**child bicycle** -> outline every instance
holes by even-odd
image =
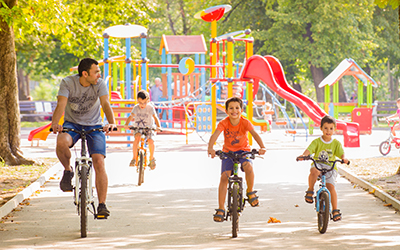
[[[232,236],[233,238],[237,237],[238,232],[239,228],[239,217],[240,213],[244,210],[245,202],[249,200],[243,198],[243,182],[242,177],[238,177],[238,171],[241,158],[247,158],[254,159],[256,154],[260,154],[255,148],[250,152],[235,153],[233,152],[224,152],[220,150],[216,151],[216,155],[218,155],[221,160],[224,159],[230,158],[234,163],[232,176],[229,177],[228,194],[228,202],[226,218],[225,216],[224,220],[228,220],[228,217],[230,217],[232,224]]]
[[[311,156],[300,156],[295,159],[298,161],[301,159],[306,160],[312,160],[314,164],[315,168],[321,172],[320,181],[321,181],[319,190],[317,192],[315,198],[315,208],[317,213],[318,225],[318,229],[321,234],[325,233],[327,229],[328,225],[329,219],[334,219],[331,216],[331,210],[330,206],[331,202],[331,198],[329,190],[326,187],[326,174],[334,169],[336,163],[339,162],[343,164],[343,160],[327,161],[318,161],[314,160]],[[330,164],[328,163],[333,163],[331,167],[327,168],[322,167]],[[350,161],[346,164],[349,165]]]
[[[397,120],[386,120],[388,124],[388,125],[391,129],[389,133],[389,137],[384,141],[380,143],[379,148],[380,153],[384,156],[385,156],[390,153],[391,149],[391,144],[394,144],[396,148],[396,149],[400,149],[400,138],[398,137],[396,137],[395,129],[394,129],[396,125],[399,121]],[[391,122],[393,122],[393,125],[391,125]]]
[[[138,146],[136,159],[135,160],[137,165],[138,179],[138,186],[140,186],[144,181],[144,171],[149,161],[149,157],[147,143],[147,137],[150,135],[151,131],[156,131],[156,129],[148,127],[137,127],[131,126],[128,128],[141,134],[140,144]]]
[[[103,127],[98,128],[85,131],[85,130],[80,131],[75,129],[69,128],[63,128],[62,132],[69,132],[71,131],[79,134],[81,141],[81,157],[75,158],[75,176],[74,199],[74,203],[77,207],[77,212],[80,217],[81,235],[82,238],[86,237],[88,228],[87,223],[88,211],[94,215],[94,219],[107,219],[107,217],[103,215],[98,215],[94,204],[92,174],[93,170],[91,157],[87,157],[86,142],[86,137],[91,133],[95,131],[103,131]],[[113,128],[115,132],[118,128]],[[51,128],[50,132],[54,131]]]

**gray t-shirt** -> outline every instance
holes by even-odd
[[[154,108],[151,104],[147,104],[145,108],[143,109],[140,108],[139,105],[135,105],[130,113],[135,115],[134,118],[134,126],[143,128],[144,127],[152,127],[154,126],[154,122],[153,115],[157,113],[156,112]]]
[[[101,107],[99,97],[106,95],[108,95],[108,91],[103,79],[99,79],[96,85],[91,85],[88,87],[84,87],[80,84],[79,79],[79,75],[78,74],[70,76],[63,79],[61,82],[58,94],[60,96],[68,97],[68,101],[65,109],[64,120],[70,122],[82,125],[89,126],[98,125],[102,125],[102,119],[100,111]]]

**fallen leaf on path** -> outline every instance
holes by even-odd
[[[281,221],[273,217],[269,217],[270,219],[269,218],[268,223],[281,223]]]

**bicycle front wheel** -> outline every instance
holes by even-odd
[[[391,145],[389,141],[390,140],[385,140],[387,141],[383,141],[379,146],[379,150],[382,155],[385,156],[390,153],[391,149]]]
[[[81,182],[80,191],[80,209],[81,237],[83,238],[87,236],[87,222],[88,222],[87,218],[88,214],[87,205],[87,200],[88,194],[87,196],[88,188],[88,170],[87,166],[83,165],[81,169],[81,174],[80,178]]]
[[[232,193],[232,208],[231,213],[232,211],[232,218],[231,216],[232,222],[232,237],[235,238],[236,238],[238,233],[239,227],[239,216],[238,209],[239,211],[238,200],[239,197],[238,192],[238,184],[234,183],[236,184],[233,184]]]
[[[319,198],[319,211],[317,212],[318,220],[318,229],[321,234],[325,233],[327,229],[330,216],[330,208],[329,195],[328,193],[324,191],[325,192],[321,192]]]
[[[139,173],[138,180],[138,186],[140,186],[144,181],[144,156],[142,152],[139,153],[138,162]]]

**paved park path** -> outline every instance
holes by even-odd
[[[240,219],[240,229],[238,238],[231,239],[231,222],[217,223],[213,222],[212,215],[217,207],[217,190],[220,172],[220,159],[207,158],[206,145],[196,134],[189,135],[189,145],[185,144],[185,135],[161,135],[157,137],[157,168],[153,171],[146,171],[144,185],[137,186],[137,174],[135,169],[128,167],[132,154],[130,148],[110,146],[106,160],[109,183],[109,192],[107,202],[111,215],[108,220],[89,220],[89,232],[87,238],[80,238],[79,219],[70,193],[62,193],[57,186],[63,170],[59,164],[54,167],[60,170],[42,187],[37,195],[30,198],[29,205],[23,206],[12,213],[12,217],[0,225],[0,249],[222,249],[393,249],[400,249],[400,217],[393,208],[385,207],[383,202],[363,190],[356,188],[344,178],[338,178],[339,206],[343,214],[343,220],[339,222],[330,222],[327,232],[322,235],[317,231],[315,207],[305,203],[303,198],[307,185],[309,162],[295,162],[295,157],[300,154],[313,138],[297,137],[295,141],[290,137],[284,136],[283,131],[276,130],[269,134],[261,135],[267,147],[267,153],[263,159],[258,158],[254,161],[256,174],[255,187],[260,197],[260,207],[254,208],[247,205]],[[386,137],[387,133],[382,131],[374,131],[372,135],[361,136],[362,148],[344,148],[349,159],[372,157],[381,157],[378,150],[379,143]],[[40,147],[30,147],[30,143],[23,140],[23,150],[26,156],[38,155],[55,157],[54,149],[54,137],[50,137],[48,141],[42,142]],[[267,223],[270,216],[279,219],[282,223]],[[397,156],[399,152],[393,151],[389,156]]]

